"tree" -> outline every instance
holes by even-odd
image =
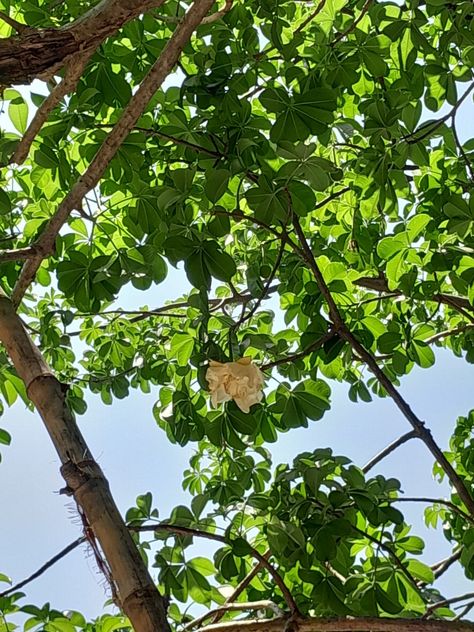
[[[182,625],[207,632],[357,630],[473,630],[474,625],[462,620],[474,605],[474,595],[441,596],[435,582],[453,563],[461,564],[467,577],[474,578],[473,410],[455,421],[448,451],[444,451],[396,387],[415,366],[430,368],[438,346],[474,362],[474,140],[461,142],[455,121],[460,107],[472,102],[474,53],[473,2],[364,0],[226,0],[221,7],[212,0],[196,0],[189,6],[175,0],[68,0],[2,0],[0,74],[6,111],[14,129],[1,134],[2,189],[0,193],[1,271],[0,328],[3,402],[11,406],[18,397],[38,409],[61,460],[66,493],[74,498],[83,524],[83,536],[54,559],[85,543],[91,548],[122,616],[103,615],[90,624],[78,612],[69,615],[25,605],[19,584],[0,593],[1,630],[14,630],[10,617],[18,611],[31,615],[27,629],[155,632]],[[75,421],[86,412],[86,392],[100,393],[105,406],[135,388],[148,392],[152,384],[160,387],[154,417],[169,441],[198,448],[182,481],[193,501],[161,522],[148,492],[121,518],[106,481]],[[363,467],[324,448],[296,455],[293,464],[272,467],[269,445],[281,434],[321,419],[330,406],[331,380],[344,381],[353,402],[388,396],[408,423],[406,433]],[[411,499],[428,503],[427,522],[442,525],[453,555],[431,567],[414,557],[422,553],[424,541],[412,534],[400,509],[400,483],[375,474],[379,461],[411,439],[420,439],[433,456],[435,475],[450,482],[450,499]],[[244,357],[263,372],[267,383],[264,399],[247,409],[227,384],[226,402],[209,406],[210,363],[222,372]],[[115,309],[114,300],[129,285],[143,290],[164,280],[169,265],[180,267],[194,290],[157,308]],[[186,559],[186,548],[203,537],[218,546],[215,556]],[[36,109],[30,123],[24,88],[37,78],[48,84],[48,97],[30,92]],[[195,619],[184,609],[194,601],[205,613]],[[148,562],[159,569],[159,592],[148,570]],[[274,322],[277,301],[284,316],[284,329]],[[9,445],[10,435],[0,429],[0,442]],[[449,606],[459,602],[465,607],[457,615]],[[222,586],[234,587],[226,599]]]

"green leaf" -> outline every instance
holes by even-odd
[[[210,170],[206,174],[206,180],[204,190],[207,197],[213,203],[217,202],[224,194],[227,188],[230,176],[230,172],[225,169]]]
[[[14,127],[22,134],[24,134],[27,128],[28,118],[28,106],[24,99],[19,95],[11,100],[9,104],[8,110],[8,114],[11,121]]]

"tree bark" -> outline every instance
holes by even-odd
[[[170,628],[167,622],[164,600],[157,590],[115,504],[105,477],[92,455],[67,404],[66,397],[67,387],[59,382],[46,363],[40,352],[29,336],[20,318],[16,313],[9,298],[2,293],[0,297],[0,340],[5,347],[17,372],[26,385],[28,395],[40,413],[62,463],[61,472],[67,484],[66,490],[73,496],[84,516],[93,535],[99,543],[109,567],[114,590],[117,594],[122,608],[137,632],[168,632]]]
[[[53,28],[36,29],[27,27],[18,35],[0,40],[0,85],[28,84],[36,78],[47,79],[60,69],[71,56],[96,47],[107,37],[113,34],[126,23],[146,11],[160,6],[166,0],[102,0],[101,2],[72,23],[57,29]]]
[[[474,632],[474,624],[460,621],[431,620],[367,617],[345,618],[296,618],[280,617],[275,619],[265,620],[235,621],[208,625],[201,628],[199,632]]]

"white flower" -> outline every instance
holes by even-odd
[[[245,357],[234,362],[222,363],[210,360],[206,375],[211,395],[211,401],[214,407],[223,402],[234,400],[237,405],[243,412],[248,413],[252,405],[261,401],[263,396],[262,391],[264,382],[263,375],[258,367],[252,363],[251,358]]]

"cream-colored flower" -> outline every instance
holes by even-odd
[[[263,396],[262,390],[264,382],[263,375],[258,367],[252,363],[251,358],[240,358],[235,362],[222,363],[211,360],[206,374],[206,378],[208,382],[212,405],[215,407],[219,404],[233,399],[237,405],[243,412],[248,413],[252,405],[261,401]]]

